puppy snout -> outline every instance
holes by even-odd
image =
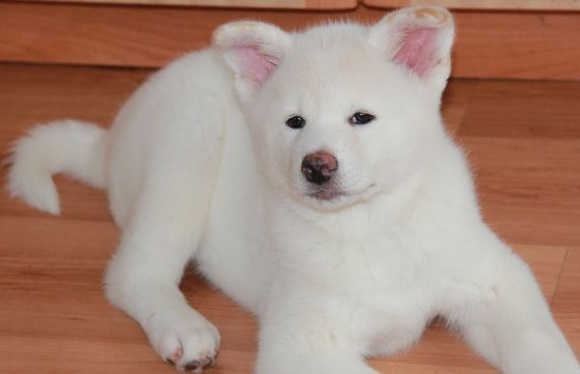
[[[324,151],[319,151],[317,152],[311,153],[305,156],[302,162],[301,171],[306,180],[312,183],[319,185],[323,184],[329,181],[336,172],[338,168],[338,161],[334,155]]]

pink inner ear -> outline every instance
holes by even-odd
[[[403,64],[420,76],[423,76],[433,65],[435,61],[435,46],[437,29],[433,28],[410,29],[404,32],[404,36],[399,49],[393,59],[395,63]]]
[[[242,65],[243,72],[251,78],[259,86],[263,84],[273,72],[278,62],[275,57],[262,52],[255,46],[241,46],[234,48],[233,52],[237,57]]]

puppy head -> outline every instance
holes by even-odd
[[[453,22],[450,14],[441,7],[410,7],[389,14],[378,23],[369,27],[353,24],[338,24],[316,27],[299,34],[291,34],[271,25],[258,22],[237,22],[224,25],[214,32],[214,43],[234,73],[236,88],[249,120],[262,169],[272,184],[301,202],[317,209],[336,209],[366,201],[380,193],[386,193],[412,176],[428,157],[437,133],[441,131],[438,108],[441,94],[450,72],[450,51],[453,38]]]

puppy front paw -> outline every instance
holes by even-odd
[[[186,313],[168,313],[161,315],[155,315],[150,318],[144,328],[154,349],[163,360],[173,366],[179,371],[199,373],[215,364],[220,346],[220,336],[216,327],[195,311],[191,310]]]

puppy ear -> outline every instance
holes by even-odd
[[[276,26],[261,22],[251,21],[240,21],[226,24],[219,27],[213,34],[213,44],[219,50],[234,73],[236,80],[236,87],[242,99],[248,99],[256,89],[260,88],[268,79],[278,66],[290,44],[290,35]]]
[[[446,9],[440,6],[415,6],[401,9],[388,14],[377,24],[371,27],[369,35],[369,42],[374,46],[382,50],[391,61],[407,68],[410,72],[442,89],[450,73],[451,65],[450,53],[454,38],[454,24],[452,16]]]

